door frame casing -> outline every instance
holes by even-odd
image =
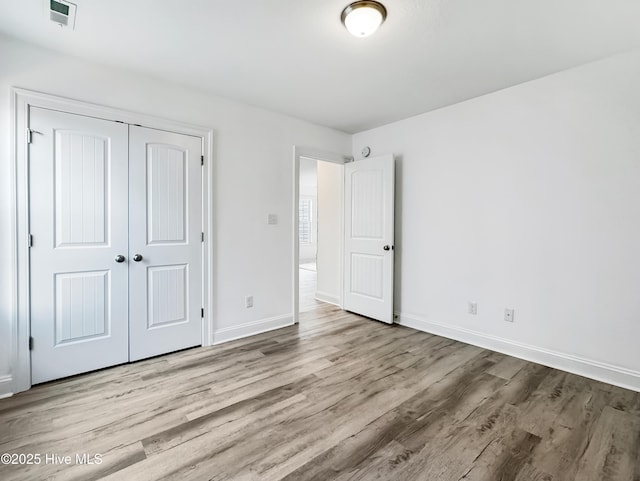
[[[31,365],[29,345],[30,329],[30,292],[29,229],[29,152],[28,145],[29,107],[37,107],[136,125],[198,137],[202,139],[202,154],[205,160],[203,168],[203,203],[202,228],[205,235],[202,254],[203,258],[202,299],[204,310],[202,333],[202,346],[212,345],[214,316],[211,308],[214,304],[213,279],[215,257],[212,239],[214,238],[213,197],[213,132],[211,128],[174,121],[167,119],[29,90],[11,87],[10,151],[12,188],[11,225],[11,293],[12,305],[10,309],[11,334],[9,343],[11,376],[9,394],[28,390],[31,386]]]
[[[292,308],[294,325],[299,323],[299,209],[300,187],[300,159],[303,158],[334,163],[342,166],[346,163],[353,161],[352,157],[325,151],[318,149],[299,146],[293,146],[293,193],[292,232],[293,246],[292,269],[293,291],[292,295],[293,303]],[[343,269],[344,264],[343,260],[344,250],[344,175],[340,187],[340,200],[341,204],[340,225],[340,265],[339,269],[340,273],[340,307],[342,307],[344,274]]]

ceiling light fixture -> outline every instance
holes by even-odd
[[[365,37],[370,35],[376,31],[385,20],[387,15],[387,11],[383,4],[376,1],[368,0],[362,0],[351,3],[343,10],[341,16],[341,20],[347,30],[353,35],[357,37]]]

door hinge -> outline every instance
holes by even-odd
[[[203,232],[201,232],[201,242],[204,242],[205,238],[205,233]]]
[[[204,309],[202,306],[201,311],[201,317],[204,318]]]
[[[29,248],[33,247],[33,236],[32,234],[28,234],[28,246]]]
[[[31,335],[29,338],[28,344],[29,350],[33,350],[33,338]]]
[[[33,135],[34,133],[39,134],[44,134],[42,132],[36,131],[30,128],[27,128],[26,131],[27,140],[27,144],[31,144],[33,141]]]
[[[201,155],[201,165],[204,166],[204,155]]]

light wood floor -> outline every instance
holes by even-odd
[[[317,272],[310,270],[301,268],[299,271],[299,311],[304,312],[316,309],[327,304],[315,299],[315,295],[317,287]]]
[[[210,348],[200,348],[42,385],[0,402],[0,452],[71,455],[82,453],[103,455],[101,465],[47,464],[24,466],[0,466],[0,480],[179,480],[388,480],[479,481],[640,480],[640,394],[410,329],[377,323],[323,304],[303,314],[300,325]]]

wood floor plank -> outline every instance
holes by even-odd
[[[640,419],[617,409],[608,406],[603,409],[587,447],[580,459],[576,479],[588,481],[629,481],[635,473],[640,462]]]
[[[441,481],[570,481],[611,480],[640,481],[640,394],[408,328],[375,322],[307,298],[300,324],[212,347],[192,349],[41,385],[0,402],[0,453],[102,454],[101,465],[47,464],[24,466],[0,464],[0,480],[106,480],[321,481],[418,480]]]
[[[524,392],[528,392],[534,384],[539,383],[548,369],[541,366],[531,365],[519,372],[513,380],[505,383],[502,379],[488,375],[488,379],[494,378],[499,383],[492,386],[492,391],[470,408],[463,419],[445,415],[443,420],[439,411],[432,411],[414,423],[395,439],[413,453],[411,460],[395,472],[398,479],[451,479],[458,480],[467,473],[481,454],[494,443],[518,428],[514,424],[517,409],[513,403],[518,403]]]
[[[356,434],[349,437],[313,459],[284,478],[288,481],[299,479],[331,479],[349,472],[373,472],[372,464],[378,465],[386,457],[378,452],[379,448],[393,442],[397,447],[402,445],[396,441],[404,434],[413,431],[416,425],[423,423],[435,426],[444,419],[464,417],[475,408],[475,405],[490,396],[500,382],[481,376],[482,372],[493,365],[482,356],[478,356],[475,360],[452,371],[438,381],[433,383],[404,402],[378,418]],[[398,466],[391,461],[399,454],[391,450],[389,461],[392,470]],[[404,445],[401,452],[407,454]]]
[[[527,361],[508,356],[505,356],[502,360],[498,361],[488,372],[488,373],[507,380],[511,379],[513,376],[527,364]]]

